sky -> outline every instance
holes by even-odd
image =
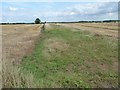
[[[40,18],[44,23],[44,21],[51,22],[63,22],[80,21],[90,21],[107,20],[113,20],[118,19],[118,3],[116,2],[2,2],[2,13],[0,13],[0,22],[21,22],[30,23],[34,22],[36,18]]]

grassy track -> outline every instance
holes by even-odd
[[[91,35],[87,32],[82,31],[80,32],[70,30],[70,28],[67,28],[55,25],[51,25],[51,28],[47,28],[41,39],[37,42],[36,47],[34,50],[33,54],[30,56],[26,56],[23,58],[22,67],[24,69],[25,73],[30,72],[32,73],[37,81],[38,87],[78,87],[76,88],[83,87],[117,87],[118,83],[117,84],[118,76],[117,71],[117,67],[114,62],[117,62],[117,51],[118,49],[117,44],[117,40],[113,40],[103,36]]]

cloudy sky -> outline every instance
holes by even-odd
[[[103,20],[118,19],[118,3],[116,2],[2,2],[2,14],[0,14],[0,17],[2,17],[2,21],[1,19],[0,22],[34,22],[34,21],[38,16],[41,20],[42,21],[74,21],[97,20]]]

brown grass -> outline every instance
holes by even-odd
[[[2,73],[2,84],[4,88],[17,87],[17,88],[22,87],[35,87],[35,84],[33,82],[33,77],[31,73],[27,74],[29,75],[24,75],[23,72],[21,72],[20,68],[16,66],[20,64],[21,60],[24,55],[28,55],[31,54],[35,44],[35,42],[39,37],[40,39],[40,34],[39,29],[40,31],[40,25],[3,25],[2,28],[3,33],[2,34],[3,41],[2,43],[3,47],[1,48],[3,48],[3,52],[1,53],[3,53],[2,68],[3,72]],[[13,65],[14,64],[16,65]]]
[[[60,25],[64,25],[64,26],[77,29],[77,31],[82,30],[88,31],[89,32],[94,35],[98,34],[99,35],[103,35],[115,38],[118,38],[118,23],[70,23],[68,24],[58,24]]]

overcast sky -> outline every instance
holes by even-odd
[[[34,22],[34,21],[37,17],[41,19],[41,21],[74,21],[97,20],[103,20],[118,19],[118,3],[116,2],[2,2],[2,14],[0,14],[0,17],[2,17],[2,21],[0,19],[0,22],[30,22]]]

